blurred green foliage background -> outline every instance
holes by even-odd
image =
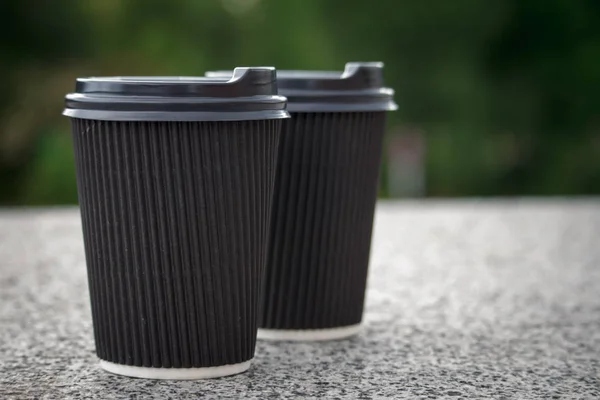
[[[211,1],[189,0],[168,1],[160,0],[1,0],[0,5],[0,204],[48,204],[77,203],[69,120],[61,115],[64,95],[73,89],[75,77],[97,75],[202,75],[205,70],[255,65],[273,65],[279,68],[341,70],[346,61],[385,61],[387,84],[395,89],[399,111],[391,115],[382,179],[381,196],[404,194],[394,189],[395,175],[410,174],[408,181],[424,180],[403,195],[447,196],[600,194],[600,0],[443,0],[419,1],[399,0],[229,0]]]

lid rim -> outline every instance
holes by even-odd
[[[396,111],[398,108],[397,104],[393,102],[365,103],[345,103],[317,102],[295,103],[291,102],[287,104],[289,113],[296,113],[300,112],[313,113],[342,112],[368,112],[391,111]]]
[[[286,119],[290,117],[289,111],[282,109],[272,110],[217,112],[219,111],[122,111],[66,108],[62,114],[71,118],[108,121],[163,122],[214,122],[262,120]]]

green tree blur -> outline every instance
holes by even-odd
[[[0,204],[65,204],[77,202],[74,166],[68,119],[61,116],[64,95],[73,89],[75,77],[97,75],[202,75],[205,70],[254,65],[273,65],[282,69],[342,69],[345,61],[385,61],[387,84],[395,89],[400,110],[390,116],[388,142],[414,131],[423,136],[426,150],[423,162],[426,196],[551,195],[600,194],[600,2],[593,0],[436,0],[432,1],[382,0],[368,2],[353,0],[222,0],[218,1],[102,0],[2,0],[0,8]],[[381,196],[388,196],[392,160],[395,154],[388,152],[383,167]]]

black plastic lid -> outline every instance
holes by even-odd
[[[286,98],[278,95],[275,69],[271,67],[260,67],[256,68],[237,68],[226,77],[94,77],[77,79],[76,92],[66,95],[66,107],[62,114],[70,117],[88,119],[119,121],[228,121],[289,118],[289,114],[286,110]]]
[[[306,71],[278,70],[277,75],[279,94],[288,98],[288,111],[293,112],[347,112],[370,111],[387,111],[396,110],[397,106],[393,100],[394,91],[390,88],[383,87],[383,62],[350,62],[346,64],[344,72],[322,71]],[[219,78],[231,77],[232,71],[208,71],[205,76]]]

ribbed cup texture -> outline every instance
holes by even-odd
[[[266,241],[280,125],[280,120],[231,122],[113,122],[73,119],[73,132],[79,194],[97,353],[101,359],[125,365],[174,368],[205,367],[239,363],[251,359],[254,353],[260,284],[266,256]]]
[[[374,210],[377,196],[378,179],[386,115],[384,112],[356,113],[295,113],[284,125],[281,138],[272,212],[268,259],[262,300],[259,327],[273,329],[313,329],[341,327],[360,323],[363,311]]]

